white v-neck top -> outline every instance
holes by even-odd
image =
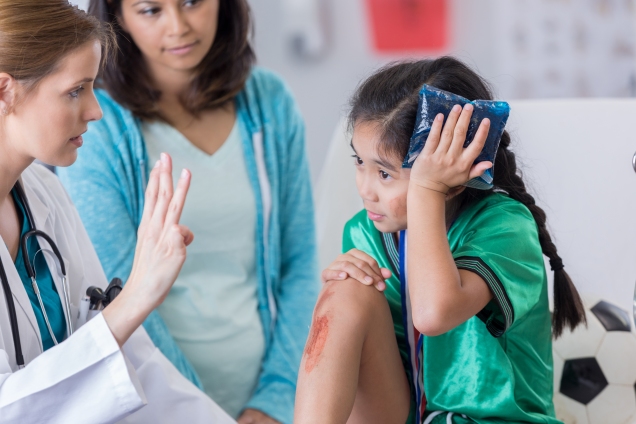
[[[248,401],[257,383],[265,348],[264,334],[257,307],[256,240],[256,201],[248,176],[242,145],[240,123],[238,118],[227,140],[213,155],[209,155],[194,145],[172,126],[159,122],[143,123],[142,129],[151,165],[159,158],[162,151],[172,155],[175,185],[182,168],[188,168],[192,173],[192,181],[180,223],[189,227],[195,235],[193,243],[188,247],[188,256],[177,280],[168,296],[158,310],[176,341],[201,378],[205,392],[232,416],[237,417]]]

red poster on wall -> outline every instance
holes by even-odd
[[[380,52],[421,51],[440,50],[446,48],[448,25],[447,0],[366,0],[374,48]]]

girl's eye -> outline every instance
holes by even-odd
[[[363,163],[363,161],[356,155],[352,155],[352,156],[354,159],[354,161],[356,165],[362,165]]]
[[[203,0],[187,0],[184,2],[184,6],[189,7],[190,7],[194,6],[202,1]]]
[[[379,173],[380,173],[380,177],[384,180],[388,179],[390,176],[389,174],[384,171],[380,170]]]
[[[81,85],[80,87],[73,91],[69,93],[70,97],[74,98],[78,98],[81,91],[85,90],[84,89]]]

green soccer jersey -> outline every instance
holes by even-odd
[[[479,314],[446,333],[435,337],[423,337],[423,379],[428,411],[453,411],[453,423],[560,423],[554,416],[551,326],[547,289],[547,279],[536,224],[529,210],[522,204],[501,194],[492,194],[468,207],[454,222],[448,234],[450,248],[458,268],[468,270],[481,276],[493,292],[494,298]],[[354,248],[364,251],[397,275],[397,241],[394,236],[380,233],[362,210],[345,227],[343,246],[345,251]],[[409,369],[402,315],[399,279],[395,276],[388,280],[386,293],[405,370]],[[447,422],[443,413],[432,422]]]

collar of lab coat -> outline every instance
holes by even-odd
[[[20,315],[17,309],[21,310],[28,319],[30,325],[28,329],[18,317],[18,323],[23,353],[25,357],[25,362],[29,361],[26,353],[34,350],[27,345],[35,343],[39,344],[39,351],[42,352],[42,343],[36,318],[29,299],[10,254],[4,242],[0,244],[0,257],[2,261],[11,291],[15,306],[17,315]],[[10,349],[5,345],[5,350],[11,355],[9,351],[13,351],[10,360],[12,364],[15,362],[15,352],[14,348]],[[2,328],[2,334],[11,334],[11,328],[7,324],[7,329]],[[3,291],[2,301],[4,304],[5,294],[1,286],[0,291]],[[7,317],[6,324],[10,323],[8,312],[5,313]]]
[[[30,326],[26,327],[19,319],[19,329],[22,348],[26,364],[33,358],[28,357],[34,350],[30,345],[35,342],[39,345],[38,354],[43,351],[42,342],[38,325],[31,303],[9,252],[4,242],[0,244],[0,256],[2,260],[16,307],[22,310],[24,314],[28,319]],[[30,181],[25,181],[21,177],[21,182],[37,229],[43,231],[55,241],[56,236],[50,209],[40,196],[45,194],[39,192],[33,188]],[[38,240],[57,290],[63,310],[66,312],[66,306],[63,299],[64,293],[61,269],[55,256],[48,242],[42,238],[38,238]],[[68,260],[63,257],[66,267],[68,270]]]

